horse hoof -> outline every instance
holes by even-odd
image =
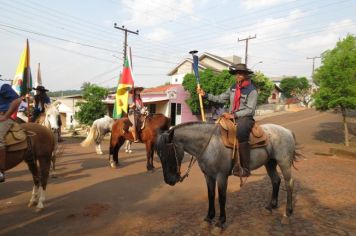
[[[28,206],[29,208],[33,207],[37,205],[37,202],[29,202]]]
[[[54,174],[53,175],[52,173],[51,178],[58,178],[58,176]]]
[[[118,168],[118,166],[115,162],[111,162],[110,164],[111,168],[116,169]]]
[[[155,172],[155,169],[153,167],[152,169],[148,169],[147,172],[151,174]]]
[[[44,208],[39,208],[37,207],[35,211],[37,213],[41,213],[39,212],[43,211]]]
[[[289,216],[288,218],[285,214],[282,218],[281,223],[283,225],[289,225],[290,223],[290,221]]]
[[[221,235],[221,234],[223,230],[224,229],[216,226],[212,229],[211,234],[214,235]]]
[[[210,224],[212,223],[205,220],[200,224],[200,228],[203,229],[205,229],[210,228],[212,224]]]
[[[98,155],[103,155],[103,152],[97,152]]]

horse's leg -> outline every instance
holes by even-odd
[[[39,177],[38,168],[36,162],[32,157],[31,160],[30,160],[25,157],[24,159],[25,159],[29,169],[32,175],[34,184],[32,193],[31,198],[29,202],[28,207],[31,207],[37,204],[38,202],[38,192],[40,181]],[[28,155],[27,153],[23,155]]]
[[[276,166],[277,164],[275,160],[274,159],[270,159],[265,165],[265,167],[269,176],[271,180],[272,186],[272,194],[270,203],[266,207],[267,210],[272,211],[272,209],[274,209],[278,207],[278,197],[281,179],[278,174],[277,171]]]
[[[117,143],[113,149],[112,152],[112,160],[110,160],[110,164],[112,168],[117,168],[118,165],[119,167],[119,161],[118,157],[119,151],[122,145],[124,144],[125,140],[123,137],[120,137]]]
[[[56,173],[56,154],[53,152],[51,156],[51,160],[52,166],[51,171],[52,169],[51,176],[53,178],[57,178]]]
[[[37,210],[42,210],[44,207],[45,196],[47,183],[49,175],[51,163],[51,158],[48,158],[48,156],[51,157],[50,154],[46,156],[39,156],[38,158],[40,165],[41,181],[41,185],[39,188],[39,197],[37,207],[36,205]]]
[[[293,194],[294,180],[292,179],[291,172],[291,167],[290,165],[288,166],[280,166],[284,179],[287,192],[287,199],[286,210],[282,220],[282,224],[288,224],[288,217],[290,217],[292,215],[293,211],[293,205],[292,198]]]
[[[213,219],[215,216],[215,192],[216,180],[212,177],[208,176],[205,174],[206,183],[207,183],[208,196],[209,204],[208,213],[204,220],[209,223],[211,224]]]
[[[148,141],[147,140],[145,144],[146,146],[146,153],[147,163],[146,165],[147,171],[151,171],[154,170],[153,159],[154,149],[153,145],[154,145],[152,142]]]
[[[226,201],[227,183],[228,177],[229,176],[219,175],[217,179],[218,187],[219,198],[220,214],[219,221],[214,225],[220,228],[223,228],[226,221],[226,213],[225,209]]]
[[[101,144],[100,143],[96,143],[96,152],[98,155],[102,155],[103,153],[101,148]]]

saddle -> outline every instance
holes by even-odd
[[[229,148],[237,148],[238,146],[238,141],[236,137],[236,132],[238,127],[234,124],[234,122],[229,119],[223,118],[225,117],[221,117],[215,122],[219,124],[220,128],[221,137],[225,146]],[[259,124],[256,122],[252,128],[249,138],[249,143],[251,148],[256,148],[266,146],[268,142],[267,136]]]
[[[27,137],[25,130],[21,128],[19,124],[15,123],[14,123],[9,130],[5,137],[5,142],[8,153],[9,152],[22,150],[28,148]]]

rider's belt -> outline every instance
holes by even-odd
[[[0,111],[0,115],[3,115],[7,113],[3,111]]]

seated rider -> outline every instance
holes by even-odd
[[[133,89],[133,95],[132,102],[133,103],[129,104],[129,108],[128,117],[133,126],[130,126],[129,131],[132,133],[134,140],[135,143],[139,142],[137,135],[137,121],[139,118],[141,114],[141,111],[144,107],[140,94],[140,93],[143,89],[142,87],[138,87]]]
[[[251,81],[250,76],[253,72],[247,68],[245,64],[237,64],[229,67],[229,73],[236,76],[236,84],[229,88],[223,93],[219,95],[205,94],[204,90],[197,88],[197,92],[209,100],[222,103],[229,101],[230,103],[230,109],[231,113],[223,113],[223,116],[228,119],[236,119],[237,125],[237,136],[239,143],[239,151],[242,169],[236,160],[233,170],[233,174],[242,177],[248,177],[250,174],[249,166],[250,160],[250,153],[249,136],[252,128],[255,122],[253,116],[254,116],[257,103],[258,93]]]
[[[33,89],[39,92],[34,96],[35,105],[34,103],[34,106],[33,113],[31,121],[34,122],[35,122],[38,117],[43,113],[45,112],[45,104],[49,104],[51,103],[50,99],[46,93],[48,90],[43,86],[40,85]]]
[[[6,168],[6,154],[5,137],[9,129],[10,129],[14,122],[10,117],[14,112],[17,112],[19,106],[22,100],[9,84],[7,84],[3,81],[0,80],[0,182],[5,182],[5,177],[4,173]]]

